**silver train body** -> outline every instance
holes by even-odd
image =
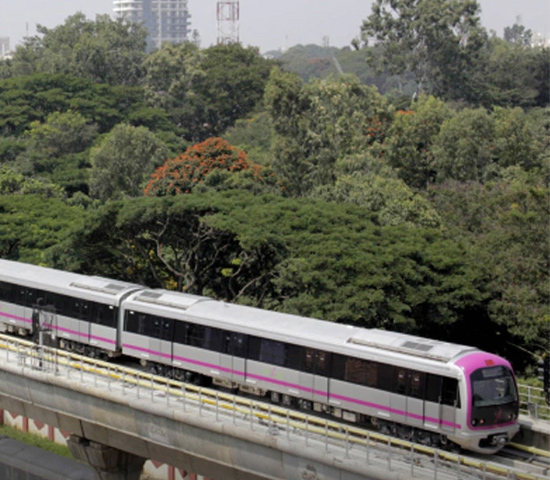
[[[0,331],[34,335],[44,331],[62,347],[91,355],[100,353],[110,357],[125,355],[136,359],[156,373],[190,381],[205,382],[267,398],[272,402],[330,415],[360,424],[369,421],[385,431],[432,445],[457,445],[469,450],[492,454],[509,442],[519,430],[517,422],[519,403],[516,382],[511,365],[503,358],[470,347],[380,330],[356,328],[308,318],[226,303],[204,297],[162,290],[151,290],[141,286],[97,277],[84,276],[0,259]]]

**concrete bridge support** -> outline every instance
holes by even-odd
[[[77,459],[87,463],[95,470],[96,480],[139,480],[145,463],[146,459],[118,449],[98,443],[76,435],[70,435],[67,444],[72,455]]]

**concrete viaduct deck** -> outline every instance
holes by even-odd
[[[438,461],[446,454],[420,447],[397,440],[388,440],[386,444],[374,446],[371,440],[379,435],[366,432],[363,439],[351,441],[354,427],[335,427],[333,423],[315,423],[315,417],[294,413],[264,404],[189,386],[118,366],[44,348],[40,349],[30,342],[0,339],[0,408],[37,420],[71,433],[69,448],[76,457],[89,463],[96,471],[98,478],[107,480],[138,479],[145,460],[151,459],[215,479],[232,480],[286,479],[291,480],[395,480],[415,478],[436,478],[444,480],[460,478],[465,465],[458,456],[457,469],[438,466]],[[398,446],[402,453],[395,453],[393,446]]]

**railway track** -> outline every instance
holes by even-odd
[[[449,478],[449,473],[456,474],[456,478],[477,478],[487,480],[513,479],[518,480],[550,480],[549,471],[550,453],[521,445],[513,444],[498,455],[490,457],[479,455],[448,452],[371,431],[259,401],[168,379],[124,366],[81,356],[47,347],[38,348],[34,343],[10,336],[0,335],[0,349],[20,363],[28,362],[30,366],[56,372],[61,368],[66,368],[81,375],[92,375],[97,385],[117,385],[125,392],[137,393],[138,398],[163,399],[170,405],[171,398],[184,408],[191,404],[215,413],[216,417],[225,415],[248,420],[251,425],[259,424],[267,428],[271,435],[298,435],[326,450],[341,449],[347,458],[348,454],[360,452],[367,462],[375,458],[387,460],[390,470],[392,461],[409,463],[412,479],[418,470],[428,468],[434,471],[434,478]],[[1,363],[5,357],[0,357]]]

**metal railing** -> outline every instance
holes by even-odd
[[[520,384],[518,385],[520,397],[520,413],[528,416],[536,420],[550,421],[550,407],[546,401],[544,390],[541,388]]]
[[[38,346],[34,343],[0,334],[0,351],[6,351],[0,361],[15,362],[24,369],[39,370],[44,373],[69,378],[78,378],[78,384],[92,384],[97,388],[102,388],[156,403],[164,402],[168,408],[192,409],[200,415],[213,415],[218,422],[223,420],[248,424],[251,430],[262,429],[269,435],[284,435],[295,438],[299,437],[307,445],[342,455],[346,458],[362,458],[369,464],[382,461],[390,471],[402,471],[405,464],[411,477],[425,478],[427,469],[432,479],[463,478],[465,474],[483,480],[489,480],[506,478],[516,480],[550,480],[548,476],[444,451],[330,420],[250,399],[161,377],[138,370],[48,347]],[[533,395],[537,393],[527,389],[526,395]]]

